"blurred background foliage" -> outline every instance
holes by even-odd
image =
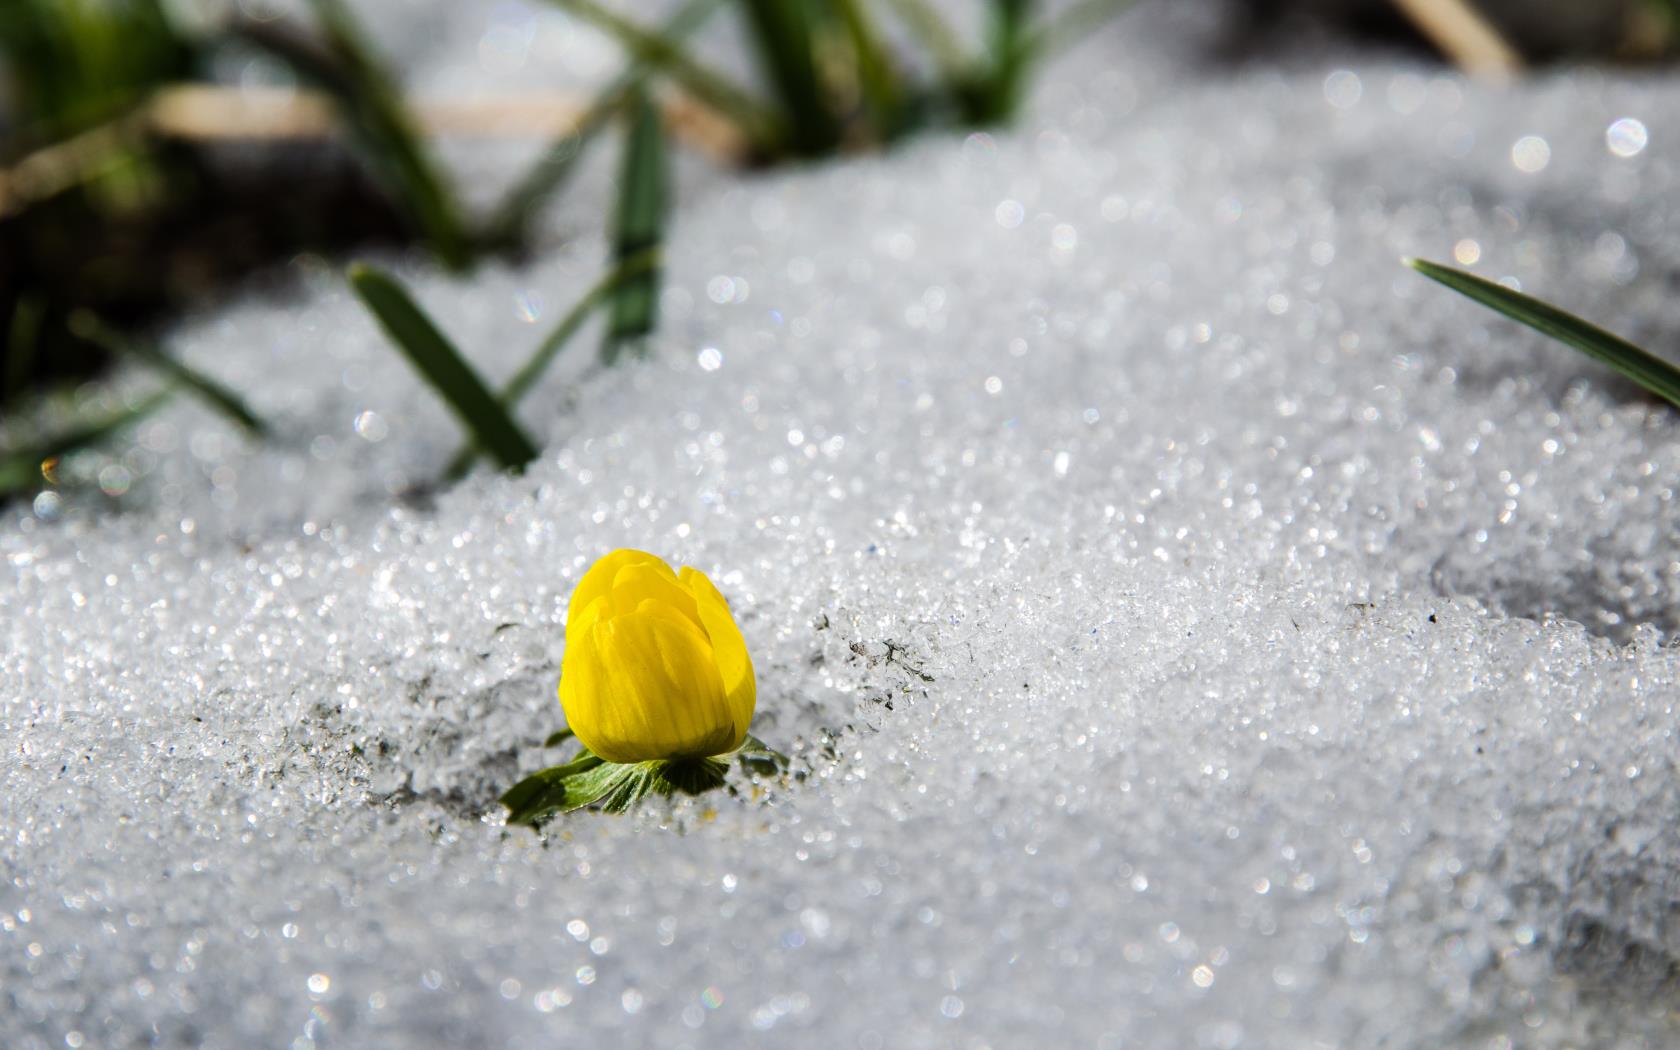
[[[156,372],[162,391],[198,396],[253,435],[266,429],[238,395],[176,362],[144,335],[253,272],[307,252],[340,260],[364,245],[423,245],[446,270],[466,271],[484,257],[529,251],[533,222],[566,183],[586,144],[611,127],[627,128],[618,204],[609,216],[607,274],[536,352],[516,391],[488,392],[456,349],[430,340],[422,308],[386,275],[363,271],[358,289],[393,340],[461,416],[467,443],[449,473],[458,473],[479,448],[507,467],[529,451],[507,413],[594,308],[608,312],[607,362],[653,328],[667,193],[663,137],[679,127],[716,158],[745,166],[804,163],[841,153],[884,148],[919,130],[1004,125],[1018,112],[1036,70],[1128,6],[1126,0],[977,0],[979,35],[948,18],[959,7],[934,0],[688,0],[655,22],[638,5],[600,0],[524,0],[562,10],[618,42],[625,66],[592,98],[578,100],[544,154],[484,215],[471,214],[432,153],[423,122],[347,0],[298,0],[285,12],[216,0],[0,0],[0,496],[54,482],[53,459],[76,445],[103,439],[156,406],[156,399],[78,411],[77,384],[123,354]],[[1482,26],[1509,67],[1557,58],[1649,62],[1674,55],[1680,0],[1194,0],[1222,4],[1229,27],[1222,61],[1307,25],[1319,33],[1370,37],[1475,66],[1475,42],[1463,43],[1463,16]],[[294,85],[264,95],[266,130],[249,124],[251,86],[229,84],[219,57],[260,55]],[[687,42],[712,17],[735,19],[755,68],[742,72]],[[437,376],[454,376],[471,388],[457,393]]]

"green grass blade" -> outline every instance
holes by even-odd
[[[658,267],[659,253],[655,250],[627,261],[605,276],[583,296],[550,332],[533,354],[503,389],[500,396],[501,403],[510,410],[528,393],[595,309],[620,287],[629,281]],[[446,480],[459,480],[470,467],[478,452],[476,444],[469,443],[461,447],[444,472]]]
[[[470,263],[468,242],[459,206],[428,155],[394,80],[375,58],[343,0],[309,0],[330,43],[351,78],[355,94],[349,101],[364,132],[364,138],[401,190],[401,195],[422,226],[441,263],[459,270]]]
[[[33,370],[39,349],[41,333],[45,317],[45,303],[39,295],[25,292],[15,302],[7,332],[4,383],[0,388],[0,405],[20,396]]]
[[[1086,39],[1103,25],[1133,5],[1137,0],[1079,0],[1031,32],[1023,35],[1021,45],[1025,59],[1028,63],[1058,54]]]
[[[623,267],[632,260],[658,252],[662,243],[667,211],[667,162],[663,130],[658,112],[645,92],[637,89],[629,104],[630,121],[613,230],[614,268]],[[612,363],[629,342],[649,335],[655,327],[661,274],[656,264],[635,278],[621,283],[612,293],[609,323],[602,349],[602,361]]]
[[[963,122],[971,125],[986,126],[1008,122],[1017,111],[1027,71],[1031,60],[1029,22],[1036,0],[990,0],[985,59],[963,77],[949,82],[947,89]]]
[[[351,266],[348,277],[354,291],[375,317],[384,331],[426,381],[436,389],[476,440],[504,468],[518,468],[536,458],[538,451],[463,357],[415,303],[403,287],[390,276],[364,263]]]
[[[151,395],[136,405],[83,424],[69,431],[49,438],[26,449],[0,454],[0,498],[39,487],[44,479],[41,470],[43,462],[102,442],[151,414],[169,399],[174,391],[166,389]]]
[[[348,130],[389,193],[408,214],[442,264],[451,269],[464,269],[471,261],[469,240],[459,205],[432,160],[392,78],[376,60],[342,0],[309,0],[324,35],[324,46],[278,23],[239,22],[233,35],[284,63],[302,80],[327,93],[333,99]]]
[[[733,122],[760,151],[772,155],[780,151],[785,131],[772,113],[728,79],[694,61],[673,37],[665,32],[650,30],[625,18],[594,0],[549,0],[613,37],[632,58],[669,76],[693,96]]]
[[[973,76],[973,61],[964,52],[954,29],[928,0],[890,0],[900,19],[932,57],[948,87],[953,88],[968,81]]]
[[[832,151],[840,140],[841,126],[830,109],[817,65],[812,4],[798,0],[741,0],[760,66],[779,97],[790,148],[802,156],[818,156]]]
[[[176,360],[151,343],[128,339],[110,328],[88,310],[77,310],[69,319],[70,332],[78,337],[101,347],[114,356],[133,358],[194,393],[209,407],[222,414],[253,435],[259,437],[268,436],[268,427],[236,393],[216,380]]]
[[[1548,303],[1470,273],[1418,259],[1405,259],[1406,265],[1491,309],[1555,339],[1608,366],[1648,391],[1680,408],[1680,369],[1619,337]]]
[[[511,411],[537,382],[596,308],[625,283],[655,269],[659,262],[659,252],[654,250],[628,260],[610,272],[593,286],[554,327],[523,366],[504,387],[500,395],[501,404]],[[470,442],[462,447],[452,459],[445,472],[445,480],[457,480],[466,474],[477,454],[477,446]]]
[[[572,130],[555,141],[540,160],[509,191],[487,221],[480,241],[493,249],[522,247],[531,218],[569,181],[586,148],[610,122],[611,118],[619,111],[629,90],[646,76],[648,63],[634,57],[625,70],[596,97]],[[660,38],[675,43],[699,26],[722,0],[690,0],[657,31]]]
[[[586,148],[609,123],[611,118],[622,106],[625,94],[634,79],[627,73],[598,95],[570,132],[558,139],[507,194],[485,223],[479,242],[492,249],[522,248],[526,241],[530,222],[546,203],[569,182]]]
[[[904,102],[904,90],[900,75],[862,0],[830,0],[831,5],[845,32],[847,40],[856,59],[856,72],[865,107],[877,141],[890,141],[906,130],[909,122]]]

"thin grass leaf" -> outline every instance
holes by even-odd
[[[902,80],[862,0],[830,0],[834,13],[840,22],[855,58],[857,77],[867,114],[879,141],[890,141],[908,129],[908,112],[905,106]]]
[[[969,81],[973,74],[973,61],[964,51],[954,30],[934,6],[925,0],[891,0],[892,5],[905,25],[917,38],[932,57],[949,89]]]
[[[622,106],[626,92],[641,74],[627,72],[598,95],[570,132],[558,139],[507,194],[485,223],[479,236],[480,244],[495,250],[521,248],[527,240],[529,224],[545,204],[569,182],[586,148],[610,122]]]
[[[676,39],[668,31],[652,30],[626,19],[594,0],[549,0],[614,38],[632,58],[669,76],[690,94],[736,124],[761,151],[772,156],[781,151],[785,130],[773,113],[728,79],[693,60]]]
[[[667,210],[667,164],[664,135],[657,110],[644,90],[636,89],[628,106],[630,119],[612,236],[615,269],[652,253],[656,255],[662,243]],[[611,294],[609,323],[602,349],[602,360],[610,365],[630,341],[641,339],[654,331],[661,275],[656,263],[634,278],[621,281]]]
[[[1648,391],[1680,408],[1680,369],[1619,337],[1555,306],[1470,273],[1423,260],[1407,258],[1405,263],[1424,275],[1491,309],[1555,339],[1608,366]]]
[[[1080,0],[1023,36],[1021,45],[1026,61],[1033,62],[1056,55],[1089,38],[1091,34],[1128,8],[1135,4],[1137,0]]]
[[[595,309],[623,284],[655,269],[659,263],[659,251],[655,249],[626,261],[599,280],[551,330],[529,359],[503,388],[500,395],[501,404],[511,411],[535,385]],[[469,442],[458,451],[444,472],[446,480],[457,480],[466,474],[477,454],[477,446]]]
[[[43,481],[42,464],[47,461],[102,442],[154,412],[172,396],[173,390],[165,389],[151,395],[137,404],[83,424],[71,430],[49,438],[25,449],[0,454],[0,496],[7,496],[39,487]]]
[[[441,395],[474,438],[503,468],[519,468],[537,457],[537,449],[483,383],[461,354],[414,302],[403,287],[390,276],[364,263],[351,266],[348,276],[353,290],[376,318],[383,330],[427,382]]]
[[[77,310],[69,317],[69,330],[76,336],[101,347],[114,356],[133,358],[194,393],[209,407],[225,416],[254,436],[265,437],[270,432],[264,421],[254,413],[236,393],[216,380],[177,360],[149,342],[127,339],[106,325],[88,310]]]
[[[309,0],[325,38],[323,46],[280,23],[238,22],[232,35],[282,61],[302,80],[327,93],[335,101],[347,129],[392,196],[421,231],[440,262],[451,269],[462,270],[471,262],[470,245],[460,206],[427,153],[418,130],[391,77],[377,61],[342,0]]]
[[[561,136],[504,197],[483,226],[480,243],[495,250],[523,247],[530,222],[541,209],[570,180],[585,150],[621,109],[628,91],[645,77],[650,66],[645,61],[634,57],[625,70],[598,94],[570,132]],[[680,41],[701,24],[723,0],[690,0],[657,31],[659,36],[674,43]]]
[[[841,126],[830,109],[816,62],[812,3],[785,0],[742,0],[745,18],[755,44],[757,58],[780,101],[789,148],[802,156],[818,156],[832,151],[840,140]]]
[[[1030,59],[1028,24],[1035,0],[992,0],[988,40],[989,64],[985,73],[974,86],[974,97],[969,116],[974,122],[983,124],[1002,123],[1017,111],[1027,67]]]
[[[394,81],[374,56],[343,0],[310,0],[311,6],[351,80],[352,95],[348,101],[368,143],[402,191],[402,196],[421,224],[440,261],[454,269],[464,268],[471,260],[460,207],[427,154],[420,135]]]
[[[39,294],[23,293],[15,302],[7,333],[5,360],[4,386],[0,388],[0,402],[18,397],[23,390],[33,369],[39,348],[40,335],[45,315],[45,305]]]

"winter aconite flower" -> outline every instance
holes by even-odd
[[[573,736],[583,747],[570,761],[526,777],[501,797],[511,823],[537,825],[554,813],[595,805],[610,812],[623,811],[649,795],[695,794],[721,786],[734,759],[753,772],[772,772],[787,761],[747,733],[758,696],[753,664],[727,602],[704,574],[687,566],[677,571],[652,554],[625,548],[604,556],[585,573],[570,600],[558,693],[569,728],[550,737],[545,746],[557,746]]]
[[[623,548],[602,558],[583,576],[570,601],[559,695],[570,729],[591,752],[608,762],[623,763],[682,758],[701,758],[735,751],[743,742],[756,705],[756,685],[751,658],[726,601],[704,574],[687,566],[676,572],[657,556]]]

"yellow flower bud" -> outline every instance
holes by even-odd
[[[743,743],[756,704],[756,679],[746,645],[724,598],[704,574],[686,566],[678,573],[655,555],[621,548],[599,559],[581,579],[570,600],[559,694],[569,727],[583,745],[606,762],[621,763],[711,756],[733,751]]]

